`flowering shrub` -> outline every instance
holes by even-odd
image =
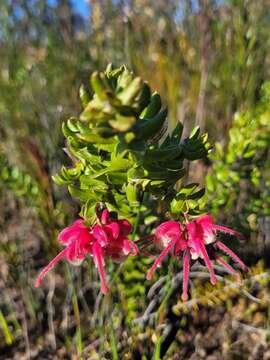
[[[115,262],[123,262],[128,255],[146,254],[143,249],[157,247],[163,250],[147,274],[148,280],[166,255],[183,256],[183,300],[188,298],[189,267],[197,260],[202,259],[209,270],[211,283],[216,284],[212,258],[223,265],[230,273],[234,273],[234,269],[215,253],[218,249],[232,257],[243,270],[247,269],[243,263],[233,252],[217,239],[218,232],[222,231],[241,239],[241,234],[222,226],[215,225],[209,215],[201,215],[204,210],[204,189],[199,189],[197,184],[184,184],[183,180],[188,162],[206,157],[210,149],[206,134],[201,134],[199,129],[195,128],[187,138],[182,139],[182,126],[180,122],[171,133],[167,133],[166,124],[167,109],[163,109],[159,94],[151,91],[147,83],[136,77],[123,66],[116,70],[110,64],[105,72],[95,73],[91,76],[91,85],[94,92],[92,98],[86,87],[80,87],[80,94],[83,110],[79,117],[72,117],[63,124],[63,132],[67,140],[66,152],[72,160],[73,167],[69,168],[63,166],[59,174],[54,177],[56,183],[68,186],[69,193],[81,202],[81,218],[60,232],[58,240],[66,248],[60,252],[39,275],[35,286],[40,285],[45,275],[61,258],[66,258],[71,264],[79,264],[88,255],[92,256],[99,273],[101,284],[101,290],[105,295],[108,291],[104,267],[106,257]],[[154,235],[151,234],[154,223],[158,226]],[[132,231],[132,241],[128,238]],[[163,222],[166,218],[171,220]]]

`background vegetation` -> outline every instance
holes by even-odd
[[[69,0],[1,0],[0,8],[0,253],[0,357],[4,359],[160,359],[270,359],[269,255],[270,243],[270,155],[269,151],[270,139],[270,65],[270,2],[266,0],[166,0],[133,0],[129,1],[93,0],[89,2],[89,13],[81,15]],[[145,258],[140,264],[128,260],[117,274],[113,272],[111,297],[103,298],[99,292],[98,276],[91,263],[75,269],[64,263],[58,265],[58,271],[50,274],[43,290],[34,290],[33,285],[37,272],[59,251],[56,237],[59,230],[73,220],[79,208],[62,188],[53,184],[51,178],[66,159],[62,149],[65,145],[61,129],[62,120],[81,111],[78,90],[81,83],[87,84],[91,71],[104,69],[109,61],[117,65],[124,63],[160,92],[169,108],[169,129],[181,120],[187,132],[196,124],[209,133],[211,142],[217,142],[210,163],[200,162],[190,168],[189,178],[202,183],[207,173],[208,203],[209,209],[221,223],[234,226],[245,234],[247,242],[233,245],[252,269],[241,286],[220,272],[222,283],[213,289],[201,267],[193,268],[191,276],[194,282],[191,300],[184,304],[179,300],[180,276],[173,260],[168,264],[173,276],[159,270],[160,279],[152,286],[145,279],[145,270],[152,261]]]

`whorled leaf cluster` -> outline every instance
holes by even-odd
[[[72,117],[63,123],[63,132],[66,139],[66,151],[72,160],[73,166],[67,167],[63,166],[59,174],[54,177],[55,182],[62,185],[67,185],[71,195],[80,200],[82,204],[82,216],[91,220],[97,202],[103,202],[112,210],[118,211],[121,215],[131,218],[142,204],[147,206],[144,195],[148,198],[164,201],[167,205],[165,210],[171,210],[175,215],[198,207],[198,203],[193,201],[203,196],[203,190],[197,190],[197,184],[192,184],[177,190],[175,185],[186,175],[186,170],[184,160],[196,160],[206,157],[210,148],[206,134],[201,135],[199,129],[195,128],[187,139],[182,139],[183,126],[180,122],[171,133],[167,133],[166,124],[167,109],[163,108],[160,96],[157,92],[152,92],[148,84],[137,77],[124,66],[115,69],[110,64],[105,71],[93,73],[90,79],[93,94],[83,85],[80,89],[80,97],[83,110],[77,117]]]

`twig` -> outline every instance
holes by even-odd
[[[270,330],[259,328],[258,328],[254,326],[243,323],[235,319],[233,321],[233,325],[236,324],[241,326],[246,330],[250,332],[255,332],[260,334],[264,336],[266,336],[270,335]]]
[[[151,298],[155,293],[158,288],[166,281],[167,277],[168,276],[163,276],[165,277],[162,277],[152,285],[152,286],[149,290],[147,296],[147,298]]]
[[[94,310],[91,321],[91,325],[94,326],[99,312],[100,304],[103,298],[103,295],[101,291],[100,291],[96,299],[95,306],[94,305]]]
[[[150,311],[156,307],[161,301],[164,291],[163,286],[157,294],[154,292],[167,280],[167,275],[158,281],[150,288],[149,293],[151,290],[151,295],[155,297],[150,303],[142,316],[134,320],[134,324],[142,324],[152,320],[152,318],[157,314]],[[236,288],[244,295],[252,301],[257,303],[261,303],[261,299],[259,299],[251,294],[245,289],[243,289],[243,285],[250,281],[255,281],[262,278],[269,276],[268,272],[264,272],[264,273],[256,275],[247,279],[241,284],[236,283],[229,280],[221,276],[217,275],[217,280],[224,282],[227,286],[232,288]],[[190,274],[190,278],[209,278],[209,274],[207,272],[199,271],[191,271]],[[173,292],[177,288],[179,283],[182,279],[182,271],[173,277],[171,287]],[[196,304],[200,301],[200,297],[195,299],[191,299],[182,304],[186,305],[185,306],[189,308]],[[206,269],[202,266],[198,265],[193,268],[198,270],[202,270]],[[225,290],[216,289],[217,294],[218,293]],[[150,297],[148,292],[147,298]],[[219,271],[221,267],[217,267]]]
[[[25,342],[25,346],[26,358],[29,360],[31,359],[31,353],[29,337],[28,332],[28,328],[26,315],[24,305],[24,300],[23,300],[21,301],[20,302],[21,312],[22,320],[23,334]],[[21,287],[21,291],[22,299],[24,299],[24,294],[22,289]]]
[[[47,297],[47,308],[48,318],[49,332],[49,336],[53,350],[56,350],[56,342],[55,331],[53,322],[54,310],[52,300],[54,295],[55,287],[55,280],[54,276],[50,276],[49,279],[49,291]]]

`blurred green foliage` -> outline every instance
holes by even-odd
[[[13,191],[15,195],[19,197],[23,196],[27,196],[27,200],[31,200],[31,199],[36,197],[38,193],[38,189],[37,185],[33,180],[29,174],[24,173],[20,171],[18,167],[11,167],[3,156],[0,156],[0,167],[1,171],[0,178],[0,185],[1,185],[0,189],[2,192],[5,188],[5,191],[9,190]]]
[[[224,147],[219,143],[216,144],[216,150],[212,158],[214,162],[211,171],[207,178],[207,186],[211,211],[217,216],[222,216],[232,223],[242,226],[248,234],[252,230],[258,233],[258,218],[270,216],[270,155],[269,151],[270,145],[270,83],[268,82],[263,85],[261,99],[256,106],[250,109],[236,114],[233,120],[228,139],[228,144]]]

